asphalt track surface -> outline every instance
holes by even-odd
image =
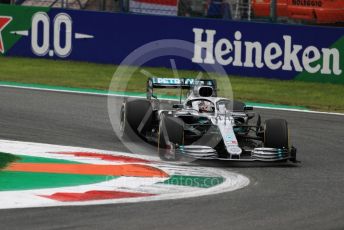
[[[243,229],[262,229],[267,230],[288,229],[310,229],[314,230],[335,229],[344,229],[344,116],[269,110],[258,110],[264,118],[286,118],[289,122],[294,145],[298,147],[298,158],[303,162],[296,166],[284,165],[270,166],[258,164],[225,164],[215,163],[210,167],[219,167],[246,175],[251,179],[251,185],[233,192],[188,199],[126,204],[69,207],[17,209],[0,211],[0,229],[36,229],[174,229],[224,229],[228,230]],[[5,139],[116,150],[125,150],[114,134],[108,117],[106,97],[47,92],[19,89],[0,88],[0,139]]]

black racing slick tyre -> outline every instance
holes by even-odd
[[[133,100],[127,101],[122,105],[121,109],[120,120],[121,118],[120,125],[122,136],[122,138],[127,139],[132,139],[136,136],[144,136],[145,133],[149,128],[151,124],[153,115],[153,110],[150,101],[142,99],[137,100]]]
[[[176,154],[175,153],[175,149],[178,145],[182,145],[184,141],[184,127],[183,122],[181,119],[174,117],[170,117],[163,114],[161,118],[159,126],[158,139],[158,152],[160,159],[164,160],[165,161],[175,161],[179,159],[178,155]]]
[[[264,145],[265,147],[276,148],[285,148],[289,149],[289,131],[287,121],[283,119],[268,119],[270,120],[266,120],[265,124],[264,133]]]

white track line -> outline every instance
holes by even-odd
[[[270,110],[278,110],[283,111],[300,112],[307,113],[318,114],[335,115],[344,116],[344,113],[327,112],[316,111],[310,110],[295,109],[289,108],[276,108],[260,106],[252,106],[255,108]]]
[[[58,89],[48,88],[44,88],[25,86],[18,86],[12,85],[0,84],[0,87],[10,88],[25,89],[36,90],[41,91],[54,92],[58,92],[75,94],[92,95],[103,96],[120,97],[139,98],[143,98],[145,97],[138,96],[126,95],[122,95],[111,93],[105,93],[89,92],[69,90]],[[257,108],[271,110],[275,110],[286,111],[299,112],[317,114],[335,115],[344,116],[344,113],[328,112],[315,111],[311,110],[307,110],[288,108],[280,108],[260,106],[254,106],[252,107]],[[162,101],[166,100],[173,101],[173,99],[161,99]],[[176,101],[180,101],[178,100],[176,99]]]

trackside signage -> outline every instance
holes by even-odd
[[[272,41],[264,46],[258,41],[247,41],[243,40],[243,35],[241,31],[235,31],[232,41],[226,38],[217,38],[215,41],[216,30],[206,30],[199,28],[194,28],[194,55],[191,62],[198,63],[215,64],[216,62],[226,66],[230,65],[240,67],[255,68],[260,69],[265,66],[272,70],[277,70],[292,71],[314,73],[329,75],[331,74],[338,75],[342,75],[342,70],[340,66],[340,51],[336,48],[320,48],[310,45],[305,47],[302,45],[293,43],[292,36],[286,35],[282,36],[283,43],[281,44]],[[202,56],[202,49],[205,49],[205,55]],[[205,37],[204,41],[202,37]]]
[[[190,43],[190,53],[185,57],[174,57],[177,69],[199,70],[221,64],[229,75],[272,78],[287,80],[292,79],[323,82],[340,83],[344,84],[344,28],[336,27],[323,27],[244,22],[221,20],[157,16],[70,10],[54,8],[30,7],[6,5],[0,4],[0,56],[19,56],[39,58],[70,60],[112,64],[119,64],[132,52],[138,48],[154,41],[158,45],[160,40],[182,40]],[[148,66],[170,67],[171,56],[162,55],[144,64]]]

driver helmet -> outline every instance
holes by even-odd
[[[198,106],[199,112],[213,112],[212,103],[208,101],[202,101],[200,102],[199,102]]]

